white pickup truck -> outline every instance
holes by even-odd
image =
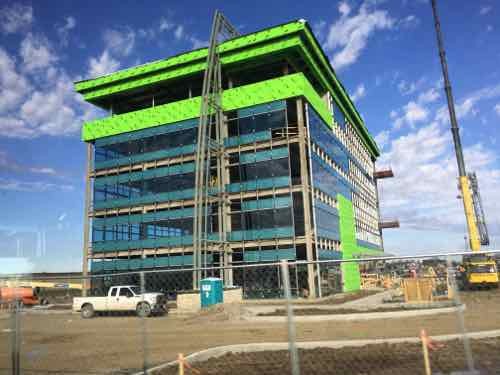
[[[109,289],[107,297],[75,297],[73,300],[73,311],[81,313],[82,318],[92,318],[96,312],[135,311],[139,317],[147,317],[154,313],[167,313],[167,298],[161,293],[147,293],[141,294],[140,287],[128,285],[129,286],[114,286]]]

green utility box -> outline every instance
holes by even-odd
[[[219,303],[223,303],[223,283],[221,279],[212,277],[213,278],[206,278],[201,280],[200,296],[201,298],[201,307],[206,308]]]

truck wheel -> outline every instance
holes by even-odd
[[[142,302],[138,304],[136,310],[137,316],[142,318],[145,317],[149,317],[151,314],[151,309],[150,305],[146,302]]]
[[[88,319],[93,317],[94,315],[94,309],[92,305],[90,304],[84,304],[86,305],[82,306],[81,313],[81,317],[85,319]]]

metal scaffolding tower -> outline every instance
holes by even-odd
[[[203,83],[195,165],[195,186],[193,234],[193,288],[199,289],[200,280],[204,276],[199,269],[207,264],[207,258],[210,246],[212,252],[216,247],[225,258],[227,250],[226,236],[222,214],[223,207],[225,203],[223,169],[221,156],[224,152],[223,143],[223,131],[222,84],[221,64],[218,49],[219,43],[240,35],[222,13],[216,10],[214,15],[209,44]],[[214,216],[216,210],[218,237],[208,235],[215,224]]]

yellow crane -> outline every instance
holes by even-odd
[[[467,226],[470,248],[473,253],[481,251],[481,245],[489,245],[489,238],[476,174],[466,172],[458,124],[455,111],[453,95],[448,73],[447,63],[442,39],[441,28],[437,11],[436,0],[431,0],[438,47],[444,81],[444,87],[446,94],[452,133],[459,174],[459,185],[460,195],[463,203]],[[499,280],[497,266],[494,259],[477,254],[474,256],[464,257],[463,272],[464,287],[472,287],[481,285],[498,287]]]

